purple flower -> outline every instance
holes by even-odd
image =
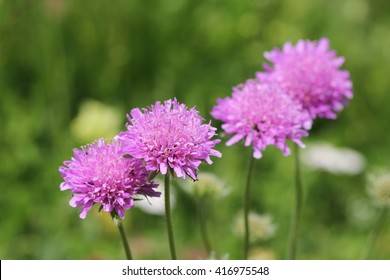
[[[307,129],[310,129],[312,121],[308,113],[302,109],[300,103],[294,100],[276,85],[266,84],[261,84],[257,79],[253,79],[239,85],[233,89],[232,97],[217,100],[218,105],[213,108],[211,114],[214,118],[224,122],[222,127],[226,133],[235,135],[226,143],[229,146],[245,138],[245,146],[253,145],[253,156],[261,159],[262,153],[268,145],[273,145],[280,149],[286,155],[290,154],[290,150],[286,143],[286,139],[289,139],[301,146],[304,146],[300,139],[308,134]]]
[[[106,144],[102,138],[95,142],[80,149],[74,149],[74,157],[70,160],[64,162],[64,166],[59,166],[59,171],[64,180],[60,187],[61,190],[72,190],[73,196],[69,203],[73,207],[82,207],[80,214],[80,218],[84,219],[87,213],[95,203],[101,204],[101,209],[107,212],[114,212],[124,219],[124,211],[134,206],[134,196],[138,194],[149,196],[160,196],[160,193],[154,190],[158,185],[148,181],[149,173],[145,168],[142,160],[124,157],[125,152],[121,143],[113,141],[111,144]]]
[[[263,82],[276,83],[295,98],[299,100],[305,109],[308,110],[313,119],[317,117],[335,119],[336,117],[336,112],[342,110],[344,105],[347,105],[349,100],[353,95],[349,72],[344,70],[339,70],[339,68],[344,62],[344,57],[336,57],[335,51],[329,49],[329,39],[323,38],[317,42],[315,41],[301,40],[294,46],[289,42],[284,45],[283,50],[276,49],[265,53],[265,57],[274,64],[272,66],[265,64],[266,73],[257,73],[257,77]]]
[[[169,168],[173,170],[178,177],[185,178],[186,174],[196,181],[198,167],[203,160],[210,164],[212,163],[210,156],[214,156],[221,157],[221,153],[212,148],[221,140],[210,140],[215,134],[216,129],[209,124],[203,124],[203,119],[194,108],[188,110],[186,106],[175,100],[168,100],[163,103],[157,102],[148,108],[141,109],[137,108],[133,109],[127,117],[130,122],[126,125],[127,131],[120,133],[117,139],[123,142],[126,152],[135,158],[143,159],[146,163],[146,169],[154,171],[163,174],[167,174]]]

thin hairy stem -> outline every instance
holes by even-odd
[[[127,237],[124,229],[122,220],[118,217],[117,220],[117,225],[119,230],[123,245],[126,255],[127,260],[132,260],[132,256],[130,248]]]
[[[292,260],[296,260],[297,250],[298,236],[300,223],[300,219],[302,204],[302,187],[300,170],[299,147],[296,143],[294,146],[295,164],[295,205],[292,217],[290,232],[290,242],[288,255],[288,259]]]
[[[171,214],[170,199],[170,176],[168,171],[165,177],[165,209],[166,223],[169,242],[170,251],[172,260],[176,260],[177,259],[175,246],[174,237]]]
[[[245,193],[244,200],[244,222],[245,226],[244,247],[244,258],[242,258],[246,260],[248,258],[250,238],[249,220],[250,202],[250,195],[252,176],[253,171],[254,167],[255,159],[251,154],[250,159],[246,181]]]

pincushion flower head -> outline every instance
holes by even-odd
[[[182,185],[184,190],[198,199],[211,198],[215,199],[224,197],[229,194],[230,190],[226,185],[224,181],[223,181],[213,173],[205,172],[201,172],[198,177],[199,180],[195,181],[187,181]]]
[[[136,195],[152,196],[160,196],[160,193],[154,190],[158,185],[148,181],[149,173],[145,168],[142,160],[126,157],[121,143],[114,141],[107,143],[104,139],[100,139],[95,142],[80,149],[74,149],[74,157],[70,160],[64,162],[64,166],[59,166],[59,171],[64,180],[60,186],[60,190],[72,190],[73,196],[69,203],[73,207],[82,207],[80,214],[80,218],[84,219],[87,213],[94,204],[100,204],[102,210],[119,215],[123,219],[125,216],[124,211],[134,206],[134,200]]]
[[[329,49],[329,39],[323,38],[318,41],[301,40],[294,46],[289,42],[285,44],[282,50],[276,49],[265,53],[265,57],[273,64],[272,66],[265,64],[264,67],[266,72],[258,72],[257,77],[263,82],[277,83],[286,91],[301,102],[303,106],[310,114],[313,119],[317,117],[335,119],[336,117],[336,112],[342,110],[343,108],[353,96],[352,89],[352,84],[348,71],[339,69],[344,62],[344,57],[337,57],[335,51]]]
[[[249,212],[249,223],[252,225],[251,230],[251,242],[262,240],[267,240],[273,237],[276,231],[276,227],[271,216],[266,214],[262,215],[258,214],[254,212]],[[233,226],[233,230],[236,235],[240,236],[244,236],[244,220],[242,215],[238,215],[235,220]]]
[[[308,135],[307,130],[311,128],[312,121],[308,113],[302,109],[302,105],[285,93],[282,89],[275,85],[261,83],[256,79],[251,79],[233,88],[232,96],[224,99],[218,99],[217,104],[212,110],[211,114],[214,118],[224,122],[222,127],[226,133],[234,135],[226,144],[229,146],[245,138],[245,146],[253,145],[253,158],[261,158],[263,152],[268,145],[273,145],[281,150],[286,156],[291,152],[285,141],[289,139],[301,146],[304,146],[300,139]]]
[[[127,153],[135,158],[142,159],[146,162],[146,169],[164,174],[167,174],[168,170],[173,170],[178,177],[185,178],[186,174],[196,181],[198,166],[204,161],[210,164],[212,163],[210,156],[221,157],[221,153],[212,148],[221,141],[217,139],[212,140],[216,133],[216,128],[212,127],[209,123],[203,123],[203,119],[195,108],[188,109],[185,104],[181,104],[175,99],[173,100],[168,100],[163,103],[157,102],[150,107],[141,109],[137,108],[133,109],[127,117],[129,122],[127,125],[127,131],[121,132],[117,139],[124,143],[124,147]]]
[[[390,207],[390,173],[381,171],[374,174],[370,174],[368,178],[369,182],[368,192],[374,200],[377,205],[385,207]]]

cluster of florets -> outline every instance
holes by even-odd
[[[154,190],[158,185],[148,181],[149,174],[141,160],[127,157],[124,157],[125,153],[122,144],[118,142],[107,143],[102,138],[93,143],[80,149],[74,149],[74,157],[70,160],[65,162],[59,169],[64,181],[60,186],[60,190],[72,190],[73,196],[69,204],[73,207],[82,207],[80,217],[85,218],[87,213],[94,204],[101,204],[101,210],[112,213],[114,211],[123,219],[125,215],[124,212],[134,206],[134,202],[135,196],[140,194],[146,196],[160,196],[160,193]]]
[[[245,146],[253,145],[253,157],[260,158],[267,146],[273,145],[281,150],[287,156],[290,152],[285,140],[289,139],[302,146],[301,138],[308,135],[307,129],[310,129],[312,121],[308,113],[302,110],[301,104],[292,98],[280,88],[271,84],[263,84],[254,79],[246,82],[234,88],[232,97],[217,100],[218,105],[214,107],[211,113],[213,117],[224,122],[222,126],[226,133],[235,135],[226,144],[231,145],[245,138]]]
[[[312,118],[320,117],[333,119],[336,118],[336,112],[340,111],[348,102],[352,97],[352,84],[349,78],[349,71],[338,69],[344,62],[344,57],[337,57],[335,51],[329,49],[329,39],[323,38],[317,42],[305,40],[299,40],[295,47],[289,42],[285,44],[282,51],[277,48],[269,52],[265,52],[265,56],[274,66],[265,65],[266,72],[257,73],[258,78],[263,82],[276,83],[294,98],[300,101],[304,109],[308,110]]]
[[[184,104],[180,104],[175,98],[174,100],[168,100],[163,103],[158,102],[146,109],[133,109],[127,117],[129,121],[127,125],[127,131],[121,132],[117,138],[118,140],[123,142],[126,150],[134,158],[144,159],[147,169],[165,174],[171,169],[179,177],[185,178],[186,174],[196,181],[198,167],[203,160],[210,164],[212,163],[210,156],[215,156],[220,157],[221,153],[212,148],[221,141],[218,139],[211,140],[216,134],[216,128],[212,127],[209,123],[203,123],[204,120],[194,108],[188,109]]]

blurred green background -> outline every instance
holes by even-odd
[[[71,158],[73,149],[101,137],[110,137],[124,129],[125,115],[131,108],[148,106],[157,101],[175,97],[190,107],[195,106],[206,120],[212,119],[209,113],[218,98],[230,95],[232,87],[253,76],[264,64],[263,52],[303,38],[317,40],[322,37],[328,37],[337,54],[346,58],[343,68],[349,70],[354,84],[354,98],[335,120],[317,120],[304,142],[309,145],[321,141],[355,149],[364,155],[367,164],[363,171],[355,175],[337,174],[303,168],[304,200],[298,259],[358,259],[379,211],[366,192],[366,175],[377,168],[389,168],[390,94],[390,3],[386,0],[278,0],[197,0],[160,1],[156,0],[79,1],[71,0],[0,0],[0,259],[123,259],[124,255],[117,230],[106,214],[98,215],[95,207],[83,221],[78,216],[79,210],[67,205],[72,194],[58,190],[61,178],[57,170],[63,161]],[[257,162],[251,203],[254,211],[272,216],[277,229],[273,238],[252,245],[252,258],[285,259],[294,194],[293,157],[285,157],[271,146]],[[239,144],[226,148],[224,139],[217,147],[223,154],[223,158],[214,160],[213,166],[200,166],[200,172],[212,172],[224,181],[231,191],[227,196],[210,203],[210,238],[216,251],[216,257],[241,258],[241,242],[232,229],[236,215],[241,212],[246,169],[251,150]],[[134,257],[140,259],[169,259],[169,252],[163,216],[146,214],[137,207],[127,212],[125,222]],[[200,235],[195,199],[176,185],[176,204],[173,214],[179,259],[207,259]],[[388,222],[383,228],[371,255],[375,259],[390,259],[390,228]],[[213,125],[220,128],[221,123],[213,121]]]

